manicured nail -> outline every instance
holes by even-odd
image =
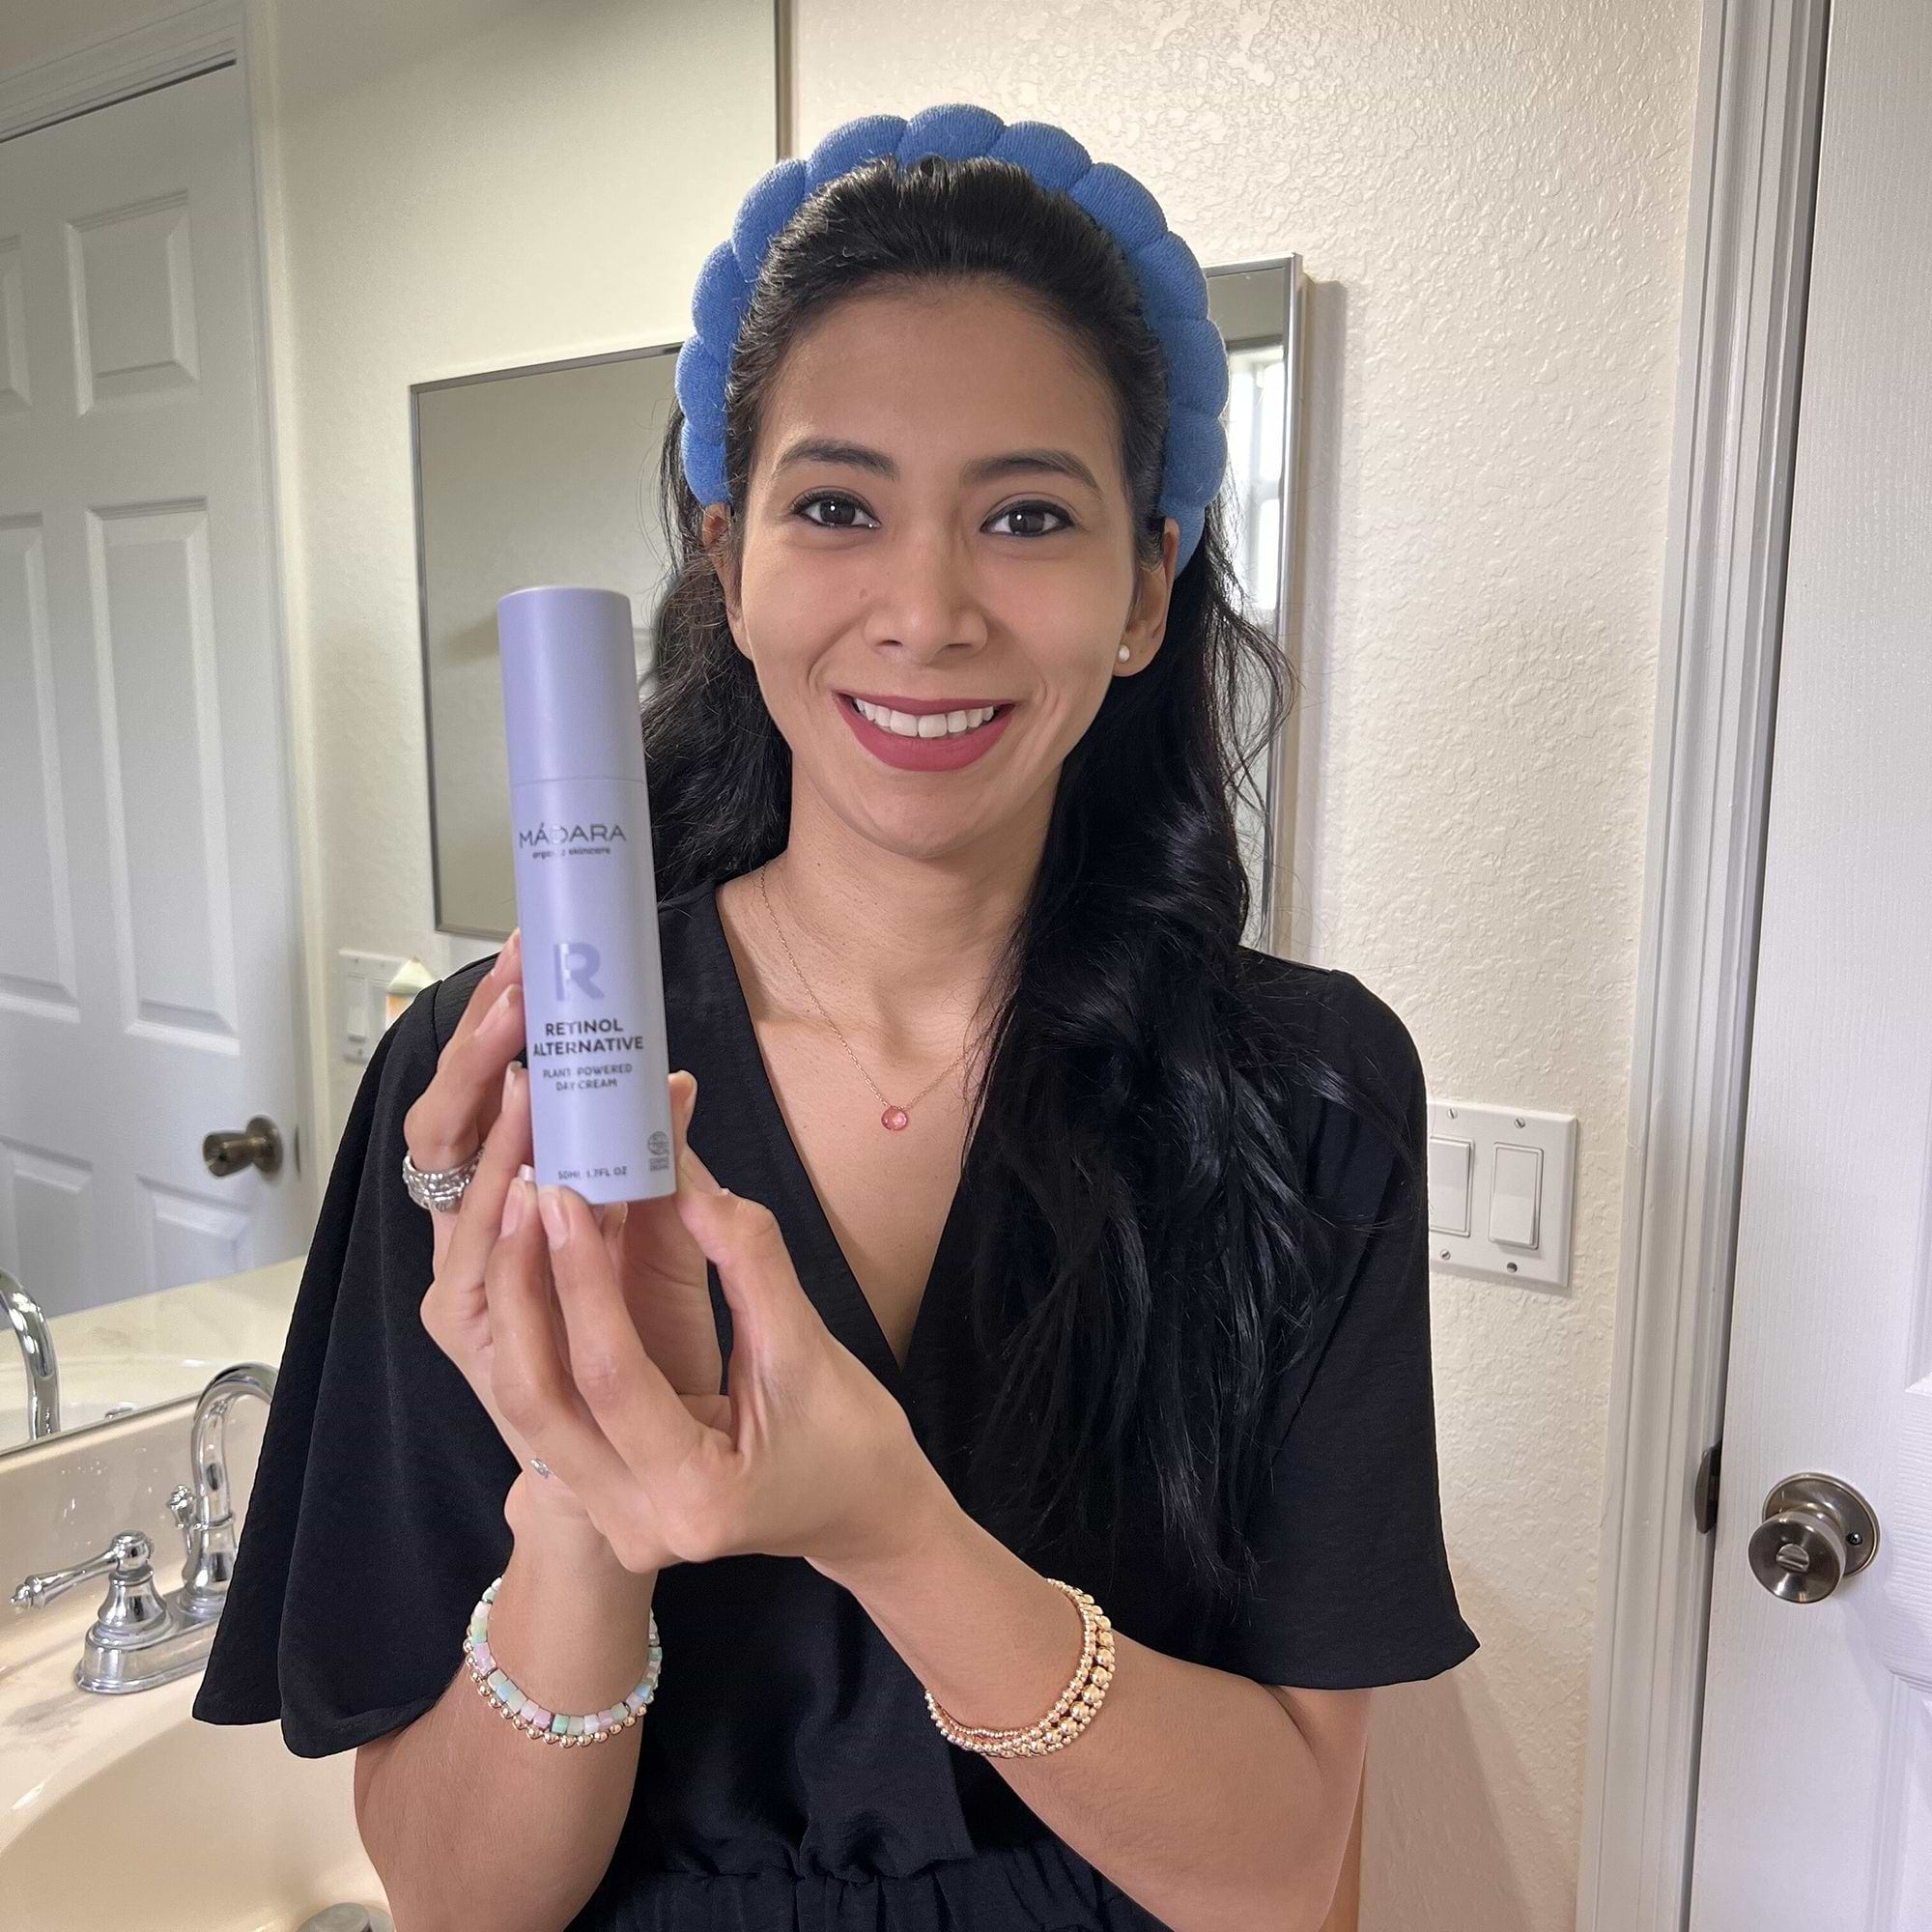
[[[535,1180],[535,1172],[533,1166],[528,1163],[525,1163],[520,1166],[518,1173],[521,1179],[533,1184]]]
[[[505,956],[514,964],[521,962],[521,926],[514,928],[504,948]]]
[[[513,1097],[517,1068],[517,1063],[513,1061],[506,1066],[502,1087],[502,1105],[507,1106]]]
[[[544,1185],[538,1189],[538,1202],[550,1247],[554,1250],[562,1244],[567,1235],[566,1211],[557,1187],[554,1185]]]
[[[521,1179],[514,1179],[507,1193],[502,1221],[502,1232],[505,1236],[514,1235],[524,1222],[526,1207],[527,1192],[526,1184]]]
[[[507,1012],[520,993],[520,987],[515,981],[503,989],[493,1006],[488,1016],[494,1022],[500,1015]]]

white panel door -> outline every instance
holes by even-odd
[[[271,598],[271,522],[256,275],[257,230],[243,82],[232,65],[0,143],[0,1260],[50,1315],[266,1264],[302,1250],[314,1204],[292,1160],[303,1053],[283,696]],[[272,1120],[285,1145],[280,1172],[214,1176],[202,1159],[204,1134]]]
[[[1932,1925],[1932,12],[1919,0],[1872,0],[1832,12],[1775,737],[1691,1889],[1692,1932],[1923,1932]],[[1775,1484],[1812,1471],[1852,1486],[1877,1513],[1876,1554],[1830,1587],[1836,1555],[1831,1536],[1787,1534],[1762,1518]]]

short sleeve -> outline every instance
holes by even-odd
[[[1442,1535],[1433,1394],[1425,1173],[1427,1108],[1423,1069],[1410,1035],[1391,1009],[1348,974],[1338,974],[1336,1058],[1358,1079],[1377,1087],[1405,1122],[1416,1173],[1405,1177],[1386,1138],[1357,1112],[1324,1101],[1309,1144],[1310,1183],[1325,1201],[1341,1202],[1347,1220],[1380,1224],[1331,1237],[1331,1280],[1323,1285],[1313,1344],[1286,1381],[1272,1460],[1248,1523],[1262,1570],[1260,1587],[1227,1621],[1210,1663],[1267,1683],[1314,1689],[1358,1688],[1432,1677],[1465,1660],[1480,1644],[1459,1610]]]
[[[462,1643],[475,1599],[506,1564],[514,1540],[502,1514],[517,1462],[457,1367],[423,1328],[419,1307],[433,1276],[432,1226],[402,1185],[403,1117],[433,1075],[439,1049],[431,986],[381,1037],[365,1068],[327,1187],[294,1305],[227,1594],[190,1714],[207,1723],[258,1723],[279,1717],[289,1749],[302,1758],[336,1754],[411,1721],[436,1703],[463,1664]]]

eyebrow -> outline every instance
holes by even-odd
[[[1089,466],[1072,452],[1057,448],[1043,447],[1011,451],[974,460],[963,468],[964,480],[972,484],[1020,473],[1049,473],[1066,476],[1099,495],[1100,487]],[[846,465],[871,471],[891,481],[899,480],[898,465],[890,455],[864,444],[827,437],[807,436],[789,444],[775,467],[774,474],[794,464],[808,462]]]

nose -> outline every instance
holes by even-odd
[[[895,645],[909,660],[923,665],[954,645],[974,649],[983,644],[988,631],[968,539],[947,526],[934,524],[910,527],[878,552],[880,577],[871,588],[867,631],[868,643]]]

